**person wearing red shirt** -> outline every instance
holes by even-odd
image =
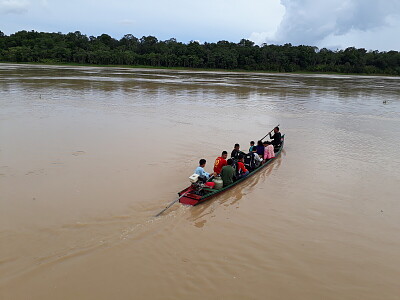
[[[219,157],[215,160],[214,167],[214,172],[219,175],[221,173],[222,167],[226,166],[227,164],[226,157],[227,159],[227,151],[223,151],[220,157]]]
[[[238,164],[237,162],[238,168],[238,179],[245,177],[249,174],[249,171],[245,168],[244,163],[244,157],[241,153],[238,158]]]

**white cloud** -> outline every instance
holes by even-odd
[[[274,37],[275,32],[273,31],[269,31],[271,32],[255,32],[251,33],[248,39],[254,42],[255,44],[260,45],[264,43],[269,40],[272,40]]]
[[[380,26],[369,30],[364,31],[359,29],[352,29],[345,34],[341,35],[330,34],[319,42],[317,46],[321,48],[324,47],[335,50],[338,48],[344,48],[354,46],[360,48],[364,48],[368,50],[377,50],[384,51],[395,50],[400,51],[400,41],[397,37],[400,31],[400,20],[389,17],[387,19],[388,25],[384,26]]]
[[[0,1],[0,14],[20,14],[24,13],[28,11],[29,2],[28,1],[20,0],[3,0],[5,1]]]
[[[385,33],[387,31],[398,31],[400,28],[399,22],[391,22],[390,20],[396,20],[400,15],[400,1],[396,0],[387,0],[383,1],[369,0],[326,0],[322,1],[308,0],[280,0],[286,9],[285,14],[274,37],[270,39],[271,42],[282,43],[303,44],[324,47],[331,45],[350,46],[368,45],[380,48],[378,44],[369,41],[366,39],[380,39],[380,37],[385,36],[390,40]],[[391,47],[399,46],[396,41],[392,41]],[[389,46],[390,43],[385,43]]]

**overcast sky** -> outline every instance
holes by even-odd
[[[69,32],[80,31],[84,34],[96,36],[106,33],[117,39],[128,33],[138,37],[152,35],[162,40],[174,37],[179,41],[186,42],[193,40],[213,42],[224,40],[236,42],[243,38],[251,39],[257,43],[281,44],[286,43],[312,45],[321,48],[339,49],[353,46],[370,50],[400,50],[400,0],[200,0],[150,0],[144,1],[128,0],[0,0],[0,30],[8,35],[20,30],[32,30],[50,32]]]

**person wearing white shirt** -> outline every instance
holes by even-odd
[[[260,166],[263,160],[257,153],[257,149],[255,146],[252,150],[253,160],[254,158],[254,164],[253,169],[254,169]]]

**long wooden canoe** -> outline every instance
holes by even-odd
[[[214,189],[203,188],[203,195],[199,195],[191,192],[193,191],[192,186],[190,186],[177,194],[181,197],[179,200],[180,203],[189,205],[193,205],[193,206],[208,200],[215,196],[216,196],[235,186],[239,184],[263,169],[270,164],[273,163],[276,158],[281,154],[284,144],[284,134],[282,136],[281,144],[279,148],[275,153],[275,158],[270,159],[265,163],[251,172],[250,172],[248,176],[244,177],[223,188],[218,190]]]

